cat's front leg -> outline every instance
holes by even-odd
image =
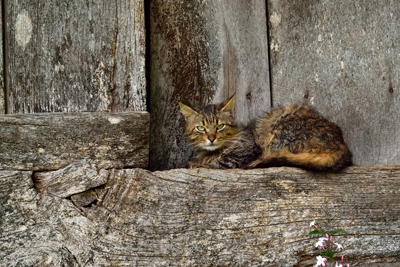
[[[197,168],[202,168],[202,165],[197,162],[191,161],[190,161],[188,165],[188,166],[190,169]]]
[[[193,160],[189,162],[189,168],[202,168],[215,169],[219,169],[223,168],[218,162],[208,161],[209,162],[203,161],[199,161]]]

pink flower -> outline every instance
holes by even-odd
[[[342,245],[338,243],[334,243],[338,251],[339,249],[339,251],[342,250],[343,250],[343,246]]]
[[[328,238],[324,237],[323,237],[319,238],[319,239],[317,243],[315,243],[315,247],[320,248],[324,248],[325,246],[325,242],[328,241]]]

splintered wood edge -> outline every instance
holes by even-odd
[[[295,177],[301,179],[313,178],[314,179],[324,179],[324,181],[341,182],[343,176],[352,177],[356,180],[361,176],[368,175],[376,176],[380,174],[390,176],[392,174],[400,179],[400,165],[378,165],[374,166],[355,166],[349,167],[337,173],[331,173],[313,172],[291,167],[277,167],[253,169],[207,169],[203,168],[191,169],[173,169],[169,170],[152,172],[141,168],[127,169],[125,170],[131,170],[137,175],[150,175],[162,179],[178,183],[189,183],[194,180],[189,178],[199,179],[204,178],[203,181],[211,180],[226,183],[248,183],[253,181],[249,181],[247,177],[253,177],[257,180],[261,177],[277,179],[288,177]],[[102,170],[108,169],[108,175],[113,172],[113,168],[99,166],[90,162],[81,161],[58,170],[41,172],[34,172],[32,176],[34,187],[39,192],[43,192],[50,189],[53,194],[62,196],[66,194],[66,188],[70,187],[73,194],[84,192],[107,183],[104,176],[105,174]],[[93,170],[94,174],[84,176],[82,170],[88,171]],[[73,186],[82,190],[72,190]],[[96,175],[99,177],[96,183]]]

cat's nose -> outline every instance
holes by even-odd
[[[216,137],[215,135],[211,134],[207,136],[209,137],[208,138],[211,143],[213,143],[215,141]]]

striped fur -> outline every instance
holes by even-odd
[[[311,108],[304,106],[287,106],[271,111],[247,128],[241,128],[236,125],[233,115],[234,97],[219,105],[209,105],[198,111],[180,102],[181,111],[185,118],[187,136],[195,148],[195,154],[188,166],[193,167],[222,168],[247,168],[277,166],[295,166],[318,171],[337,171],[351,164],[351,154],[343,139],[341,130],[338,126],[324,118]]]

